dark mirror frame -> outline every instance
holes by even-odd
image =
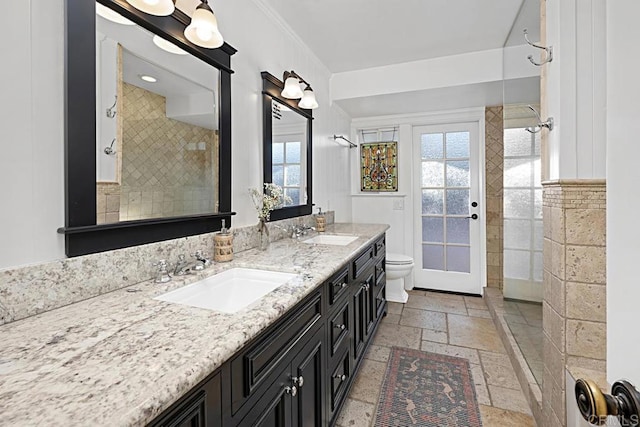
[[[301,109],[298,105],[298,101],[287,99],[281,96],[281,92],[284,87],[283,82],[274,76],[264,70],[261,74],[263,83],[263,183],[272,183],[272,100],[275,99],[303,117],[307,120],[306,149],[306,161],[307,165],[306,180],[306,190],[307,200],[306,204],[301,205],[289,206],[273,210],[270,216],[270,221],[292,218],[312,214],[312,124],[313,118],[311,109]]]
[[[183,31],[190,21],[189,17],[178,9],[170,16],[162,17],[145,14],[131,6],[124,0],[96,0],[147,30],[164,38],[217,69],[220,75],[218,88],[219,94],[219,213],[121,222],[117,223],[96,225],[96,56],[95,35],[96,28],[95,0],[65,0],[65,98],[64,102],[65,120],[65,226],[57,231],[65,235],[65,247],[67,256],[77,256],[220,230],[222,220],[226,220],[227,228],[231,222],[231,182],[231,76],[230,59],[237,50],[227,44],[217,49],[201,48],[189,42],[184,36]]]

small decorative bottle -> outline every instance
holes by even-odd
[[[222,223],[222,227],[220,232],[214,235],[214,261],[219,262],[227,262],[233,260],[233,234],[226,228],[225,224],[225,220],[223,218]]]
[[[316,231],[319,232],[323,232],[325,231],[326,223],[326,219],[323,212],[322,213],[321,207],[318,207],[318,213],[315,217],[316,225]]]

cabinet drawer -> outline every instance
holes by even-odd
[[[386,270],[385,259],[383,258],[379,260],[378,260],[376,264],[375,271],[375,285],[378,290],[380,286],[384,286],[386,282]]]
[[[322,293],[319,289],[303,306],[294,309],[294,313],[286,317],[262,335],[255,344],[251,345],[231,362],[232,382],[232,412],[235,413],[245,402],[254,390],[269,379],[273,380],[274,372],[279,366],[280,361],[284,361],[293,346],[319,322],[322,316]]]
[[[384,257],[386,251],[386,247],[385,236],[383,236],[383,237],[374,243],[375,256],[378,258]]]
[[[353,263],[353,277],[354,279],[360,276],[364,270],[365,270],[372,264],[374,257],[374,246],[371,246],[358,256]]]
[[[350,352],[348,347],[344,354],[341,355],[339,362],[331,373],[331,376],[329,380],[330,404],[331,417],[333,417],[334,413],[339,406],[341,401],[345,396],[351,376],[350,365]]]
[[[350,324],[350,306],[348,298],[343,305],[331,319],[328,326],[329,330],[328,334],[330,341],[331,357],[335,354],[343,342],[347,341],[351,331]]]
[[[329,305],[331,306],[337,302],[340,298],[347,294],[348,287],[349,269],[347,265],[338,273],[331,278],[328,283],[329,295]]]

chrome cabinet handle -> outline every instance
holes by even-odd
[[[334,327],[341,330],[345,330],[346,329],[346,325],[344,324],[338,324],[334,325]]]
[[[363,282],[362,287],[364,290],[368,290],[370,289],[370,285],[368,283],[364,283]]]
[[[339,380],[342,381],[346,380],[346,375],[344,374],[340,375],[336,375],[334,378]]]
[[[298,376],[300,377],[293,377],[291,381],[299,387],[302,388],[304,384],[304,380],[303,376]]]
[[[285,393],[289,394],[293,397],[295,397],[297,394],[297,388],[296,386],[292,386],[292,387],[287,386],[285,388],[284,387]]]
[[[345,288],[347,287],[347,283],[345,282],[343,282],[340,286],[341,288]]]

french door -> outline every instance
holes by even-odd
[[[484,220],[482,216],[484,200],[480,200],[481,166],[479,140],[479,126],[477,122],[440,125],[418,126],[414,128],[413,137],[415,158],[414,171],[414,234],[415,286],[421,288],[478,294],[482,293],[481,233]]]

